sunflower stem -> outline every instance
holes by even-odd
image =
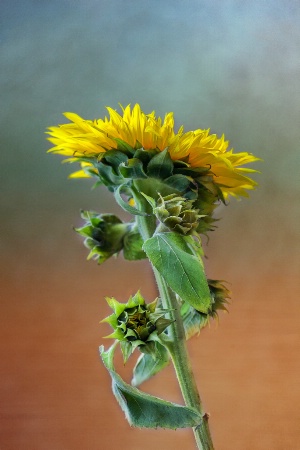
[[[195,438],[198,450],[214,450],[208,424],[208,414],[204,413],[203,406],[198,391],[187,350],[185,335],[182,319],[180,313],[180,308],[176,296],[168,287],[164,279],[157,270],[153,268],[163,307],[170,310],[170,319],[174,321],[169,325],[168,330],[171,339],[168,344],[168,349],[171,356],[181,390],[186,406],[194,408],[200,413],[202,420],[197,427],[193,428]],[[140,216],[136,219],[142,236],[144,241],[150,238],[154,233],[156,228],[155,217],[151,216]],[[139,205],[139,209],[148,211],[148,207],[145,201],[139,195],[135,195],[135,200]]]

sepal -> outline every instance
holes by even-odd
[[[147,167],[147,175],[152,178],[158,178],[163,180],[171,176],[173,172],[174,165],[167,148],[157,154],[152,158]]]
[[[119,170],[121,174],[124,178],[135,179],[140,179],[147,178],[147,176],[144,171],[143,166],[143,162],[136,158],[132,158],[125,162],[124,162],[120,165]]]

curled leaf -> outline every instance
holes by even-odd
[[[198,426],[203,420],[198,412],[194,409],[169,402],[143,392],[123,381],[121,377],[115,371],[113,363],[113,358],[115,346],[114,344],[108,351],[104,351],[104,346],[99,347],[100,353],[102,360],[112,379],[112,386],[113,392],[127,419],[130,425],[137,427],[154,428],[167,428],[172,429],[192,427]]]

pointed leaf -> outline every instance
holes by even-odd
[[[158,151],[154,149],[150,150],[150,149],[145,150],[141,148],[136,150],[133,156],[134,158],[138,158],[143,164],[144,168],[146,168],[149,162],[152,158],[154,156],[158,153]]]
[[[108,150],[110,151],[106,151],[104,156],[103,156],[102,160],[109,164],[111,166],[112,166],[116,173],[118,173],[118,169],[121,163],[125,163],[128,159],[127,155],[120,151],[116,150]]]
[[[147,175],[150,177],[164,179],[171,176],[172,174],[174,165],[170,156],[168,149],[166,149],[154,156],[149,163],[147,169]]]
[[[169,402],[158,398],[140,391],[136,388],[131,386],[123,381],[121,377],[116,373],[113,364],[115,345],[105,352],[103,345],[99,348],[103,363],[112,377],[112,386],[113,392],[123,411],[130,425],[138,427],[153,428],[159,427],[173,429],[198,426],[202,421],[200,414],[194,409]]]
[[[138,386],[142,383],[150,378],[159,372],[165,367],[169,364],[170,360],[169,355],[167,349],[158,342],[155,342],[156,352],[154,360],[151,355],[145,354],[141,355],[136,364],[134,368],[132,383],[133,386]]]
[[[121,349],[123,357],[124,364],[126,364],[126,363],[131,355],[133,351],[133,348],[130,342],[126,341],[121,341],[120,344]]]
[[[172,232],[166,233],[158,233],[144,242],[143,248],[154,267],[158,270],[172,290],[180,296],[184,300],[200,312],[207,313],[211,306],[211,297],[202,261],[199,255],[193,248],[197,245],[190,236],[185,236]]]
[[[118,150],[119,150],[124,153],[128,155],[132,155],[134,151],[134,149],[127,143],[121,139],[119,138],[112,138],[117,142]]]

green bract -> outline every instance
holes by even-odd
[[[199,333],[201,329],[208,325],[210,318],[218,318],[218,310],[228,311],[227,310],[226,306],[228,303],[230,292],[224,285],[221,281],[208,279],[207,281],[211,297],[211,309],[206,313],[201,312],[196,309],[187,303],[183,303],[181,307],[181,314],[186,335],[186,339],[188,339],[195,335]]]
[[[153,210],[154,213],[161,223],[165,225],[170,231],[174,231],[184,235],[195,233],[200,219],[205,215],[198,215],[199,210],[193,208],[194,201],[188,200],[183,197],[173,194],[163,197],[159,193],[159,197]]]
[[[127,303],[119,303],[115,298],[106,298],[107,303],[113,309],[114,313],[108,317],[102,320],[102,322],[108,322],[113,328],[115,332],[105,337],[120,340],[124,359],[126,361],[135,348],[139,347],[140,351],[152,354],[155,350],[154,341],[158,340],[158,336],[173,322],[163,316],[169,311],[157,308],[158,299],[148,305],[138,291],[134,296],[129,299]]]
[[[121,193],[129,199],[135,197],[135,192],[143,193],[159,202],[161,198],[171,195],[180,196],[186,200],[193,200],[193,209],[198,215],[197,226],[192,226],[196,231],[203,233],[209,230],[213,229],[212,224],[214,220],[212,214],[219,200],[224,201],[222,192],[218,185],[214,182],[213,175],[210,171],[210,166],[204,167],[192,167],[187,163],[181,160],[172,160],[167,147],[164,151],[154,150],[134,149],[120,140],[118,140],[118,149],[99,154],[97,158],[93,157],[86,158],[82,157],[77,160],[91,164],[86,169],[89,174],[98,177],[99,181],[115,193],[116,200],[121,207],[132,214],[139,214],[138,210],[129,205],[127,201],[122,200]],[[186,212],[190,208],[186,205]]]

